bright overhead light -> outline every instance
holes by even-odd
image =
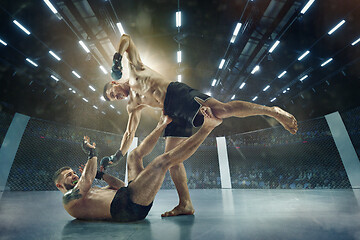
[[[298,59],[300,61],[307,56],[307,55],[311,52],[307,50],[306,52],[301,55]]]
[[[259,70],[260,68],[258,64],[257,66],[255,66],[251,73],[252,74],[253,74]]]
[[[89,85],[89,87],[92,91],[96,91],[96,90],[93,86]]]
[[[179,12],[176,12],[176,27],[181,27],[181,11],[177,11]]]
[[[116,24],[119,30],[121,35],[125,34],[125,32],[123,28],[121,23],[120,22]]]
[[[56,55],[53,51],[49,51],[49,52],[56,60],[60,61],[62,59]]]
[[[19,21],[14,20],[13,23],[15,24],[28,35],[32,34],[29,32],[31,31],[29,31],[18,22]]]
[[[86,52],[86,53],[90,53],[90,51],[86,45],[85,45],[83,41],[80,40],[79,43]]]
[[[73,91],[71,92],[75,94],[77,92],[75,90],[71,90]]]
[[[60,80],[58,78],[53,75],[49,76],[54,79],[54,80],[58,82]]]
[[[302,77],[301,76],[300,81],[306,80],[304,79],[308,78],[308,75],[306,75]]]
[[[72,70],[72,74],[76,76],[77,78],[81,78],[81,77],[77,72],[73,71]]]
[[[267,85],[263,90],[264,92],[270,88],[270,85]]]
[[[110,106],[113,110],[115,107],[114,106],[110,104]]]
[[[255,96],[252,100],[253,101],[255,101],[258,97],[259,96]]]
[[[106,101],[106,99],[102,96],[99,98],[103,101]]]
[[[235,99],[235,95],[234,94],[231,98],[231,100]]]
[[[89,101],[85,98],[81,98],[86,102],[87,102]]]
[[[275,98],[274,98],[270,101],[273,102],[277,99]]]
[[[358,39],[354,41],[351,45],[353,46],[357,44],[360,40],[360,38],[358,38]],[[1,40],[0,39],[0,41],[1,41]]]
[[[345,22],[345,20],[343,20],[340,22],[333,28],[328,32],[328,35],[330,35],[343,25]]]
[[[38,64],[37,64],[30,59],[28,58],[26,58],[26,62],[27,61],[33,65],[33,66],[38,67]]]
[[[223,69],[222,68],[225,62],[225,59],[222,59],[219,65],[219,69]]]
[[[119,111],[117,111],[117,114],[121,115],[121,112]]]
[[[308,1],[308,2],[301,11],[301,14],[306,14],[304,13],[308,10],[315,0],[312,0]]]
[[[44,1],[46,4],[54,14],[57,14],[58,12],[55,8],[51,3],[49,0],[44,0]]]
[[[233,35],[237,36],[240,29],[242,25],[241,23],[237,23],[236,27],[234,31]]]
[[[93,108],[98,109],[98,107],[94,105],[93,104]]]
[[[70,91],[73,89],[71,88],[67,89]]]
[[[217,81],[216,79],[213,79],[211,86],[215,86],[215,85]]]
[[[103,110],[101,113],[105,115],[106,114]]]
[[[323,67],[333,60],[333,58],[331,58],[327,60],[321,64],[321,67]]]
[[[234,43],[240,29],[242,25],[241,23],[237,23],[236,27],[233,33],[233,35],[230,41],[232,43]]]
[[[270,53],[272,53],[278,45],[278,44],[281,42],[277,40],[270,49],[269,52]]]
[[[209,96],[211,96],[211,92],[206,92],[205,94]]]
[[[106,74],[108,73],[104,67],[103,66],[99,66],[99,67],[105,75]]]
[[[288,90],[283,90],[283,93],[286,93],[287,91]]]
[[[181,75],[177,75],[177,81],[180,82],[182,81],[182,76]]]
[[[240,86],[239,89],[242,89],[245,85],[247,83],[243,82]]]
[[[278,77],[279,79],[284,76],[287,72],[288,71],[283,71]]]
[[[5,46],[7,46],[7,43],[0,39],[0,43],[4,45]]]
[[[180,63],[181,63],[181,51],[177,51],[177,62]]]

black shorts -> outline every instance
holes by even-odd
[[[147,206],[143,206],[132,202],[130,198],[131,190],[127,187],[121,187],[116,193],[112,202],[111,203],[110,212],[113,220],[117,221],[118,222],[129,222],[143,220],[148,214],[151,208],[153,203]]]
[[[177,82],[171,82],[168,87],[164,103],[164,114],[167,115],[174,120],[166,127],[164,136],[166,137],[170,136],[177,137],[187,137],[191,136],[193,127],[198,127],[202,125],[203,121],[203,116],[201,115],[197,116],[199,110],[201,106],[194,98],[197,97],[205,101],[211,97],[198,91],[194,89],[183,83]]]

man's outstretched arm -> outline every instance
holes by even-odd
[[[141,117],[141,112],[142,108],[141,108],[131,111],[128,110],[129,117],[128,120],[126,130],[123,136],[120,147],[120,151],[121,151],[123,155],[125,155],[129,149],[132,142],[135,136],[136,131],[138,127]]]
[[[109,164],[112,164],[121,160],[125,155],[129,149],[135,136],[135,133],[138,127],[140,121],[141,115],[141,111],[143,107],[138,107],[137,109],[128,111],[129,116],[127,126],[121,142],[119,150],[113,155],[109,157],[105,157],[101,160],[100,165],[100,171],[104,171]]]
[[[90,138],[86,136],[85,135],[82,145],[83,150],[87,155],[88,153],[88,160],[83,170],[82,175],[79,180],[77,185],[76,186],[80,191],[81,194],[84,194],[89,191],[89,190],[96,175],[97,167],[97,155],[94,142],[91,146],[90,142]]]

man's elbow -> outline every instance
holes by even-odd
[[[131,39],[130,35],[126,34],[122,34],[121,36],[121,40],[124,40],[129,41]]]
[[[135,135],[135,131],[127,131],[124,133],[124,137],[127,139],[131,140]]]

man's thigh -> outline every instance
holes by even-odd
[[[132,181],[144,170],[143,163],[142,159],[131,152],[128,157],[127,162],[128,178],[128,182]]]

